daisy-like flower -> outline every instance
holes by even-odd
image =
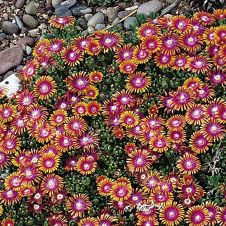
[[[140,205],[138,204],[144,200],[144,195],[142,191],[143,190],[137,190],[133,192],[129,198],[128,201],[131,207],[134,208],[138,205]]]
[[[156,135],[158,136],[154,136],[150,141],[149,144],[151,149],[155,152],[163,153],[164,152],[168,150],[169,146],[169,142],[167,138],[168,137],[166,137],[163,135]]]
[[[20,190],[20,187],[22,183],[22,179],[21,174],[20,176],[18,172],[15,172],[10,174],[5,178],[5,182],[4,185],[7,190],[12,189],[16,190]]]
[[[53,80],[51,76],[42,76],[35,82],[34,87],[34,93],[37,98],[42,100],[46,100],[50,98],[55,94],[56,90],[56,84],[54,80]]]
[[[217,218],[217,222],[218,222],[223,225],[225,224],[226,209],[225,207],[221,207],[218,212],[216,218]]]
[[[6,218],[2,220],[1,225],[4,226],[14,226],[15,224],[14,220],[10,218]]]
[[[48,54],[49,52],[51,56],[53,54],[57,54],[61,53],[62,49],[63,51],[64,45],[64,41],[63,39],[55,38],[53,39],[52,40],[51,38],[50,43],[48,47]]]
[[[182,129],[178,129],[176,130],[169,130],[167,136],[167,140],[168,138],[169,142],[174,143],[183,143],[185,140],[185,131]]]
[[[16,112],[16,108],[15,105],[9,104],[10,103],[6,103],[2,105],[0,105],[0,121],[3,123],[9,122],[12,121],[12,120],[15,116]]]
[[[224,133],[225,131],[223,126],[218,123],[217,122],[215,119],[211,119],[206,121],[202,124],[201,129],[202,133],[208,138],[206,139],[213,140],[214,142],[220,140],[224,137]]]
[[[147,50],[149,49],[147,49],[141,45],[139,45],[135,47],[133,51],[133,59],[135,59],[135,61],[139,64],[143,64],[147,62],[148,62],[148,61],[151,57],[151,53]]]
[[[201,40],[197,33],[193,31],[187,31],[183,33],[182,33],[180,37],[178,39],[180,46],[182,49],[190,53],[194,53],[200,50],[201,48]]]
[[[91,116],[95,116],[99,114],[100,114],[101,108],[101,104],[96,101],[90,101],[89,103],[88,101],[87,108],[87,114]]]
[[[195,93],[195,98],[203,101],[204,102],[210,101],[208,100],[214,97],[213,96],[215,95],[215,93],[214,89],[206,85],[203,85],[201,88],[196,90]]]
[[[133,56],[133,51],[134,47],[130,44],[125,44],[127,45],[124,45],[120,47],[119,47],[115,50],[115,54],[116,62],[119,63],[120,63],[127,60],[132,60]]]
[[[151,192],[150,196],[150,200],[154,200],[152,201],[156,204],[155,205],[162,207],[161,206],[167,205],[167,203],[171,203],[173,200],[173,196],[171,192],[163,192],[159,189],[157,189],[159,188],[155,189]]]
[[[117,201],[123,201],[128,200],[128,199],[130,196],[132,192],[132,190],[133,190],[131,185],[125,182],[114,182],[110,192],[110,197],[111,195],[112,200]]]
[[[160,49],[162,45],[162,39],[161,41],[160,37],[152,35],[150,36],[149,36],[146,38],[142,40],[141,45],[143,48],[148,50],[149,54],[149,55],[154,53],[160,50]]]
[[[164,122],[163,119],[157,116],[153,115],[145,117],[141,121],[141,126],[143,130],[148,131],[146,130],[150,131],[148,130],[158,131],[160,132],[163,127],[164,126],[162,126]]]
[[[190,154],[186,154],[182,156],[181,156],[179,160],[177,162],[177,167],[181,173],[186,174],[194,174],[198,172],[200,170],[201,166],[200,160],[194,155]]]
[[[124,107],[130,107],[134,106],[134,102],[135,96],[129,93],[128,92],[128,91],[123,90],[119,92],[118,92],[113,95],[114,101],[115,99],[118,103],[118,104],[123,106]],[[120,110],[119,113],[121,112]]]
[[[0,141],[2,140],[2,136],[3,138],[7,129],[7,126],[5,124],[1,123],[0,124]]]
[[[130,92],[138,93],[142,93],[146,91],[149,87],[151,83],[151,78],[148,76],[146,76],[146,73],[142,72],[136,72],[129,75],[126,80],[126,89]]]
[[[58,215],[54,215],[49,218],[48,223],[49,225],[58,226],[67,226],[68,224],[68,222],[66,218],[62,215],[56,214]]]
[[[46,123],[44,124],[39,124],[34,130],[33,138],[34,136],[38,142],[42,143],[49,142],[55,135],[55,128],[50,125],[51,124]]]
[[[33,165],[32,164],[28,165],[20,166],[19,173],[21,174],[23,181],[26,185],[33,185],[41,180],[42,174],[36,165]]]
[[[0,151],[0,168],[1,170],[7,167],[10,163],[10,156],[2,151]]]
[[[214,15],[216,19],[221,20],[225,19],[226,17],[226,10],[224,9],[217,9],[213,12],[213,16]]]
[[[128,154],[130,154],[137,150],[136,144],[134,143],[132,143],[128,142],[125,146],[125,152]]]
[[[140,172],[145,172],[150,168],[151,164],[151,157],[148,151],[144,149],[145,150],[137,150],[129,154],[129,157],[127,159],[127,165],[129,172],[133,173]]]
[[[222,69],[226,64],[226,58],[224,57],[222,57],[218,54],[217,54],[212,58],[213,60],[213,62],[215,66],[219,69]]]
[[[76,194],[71,197],[70,196],[66,202],[66,206],[68,210],[68,212],[72,215],[70,216],[77,217],[83,217],[85,212],[89,210],[91,208],[92,204],[90,201],[88,196],[84,194]]]
[[[78,226],[99,226],[98,221],[96,218],[92,217],[87,217],[82,219],[78,222]]]
[[[106,196],[110,195],[110,192],[114,183],[114,181],[113,180],[108,178],[105,178],[103,179],[98,182],[97,183],[97,189],[98,193],[102,196]]]
[[[189,59],[187,55],[183,54],[178,54],[174,56],[172,56],[171,65],[172,63],[172,68],[175,70],[183,70],[187,69],[189,61]]]
[[[49,174],[43,178],[40,186],[43,193],[43,195],[49,194],[47,195],[52,196],[57,193],[58,193],[62,190],[64,185],[63,182],[63,178],[57,175],[53,174]]]
[[[66,82],[68,87],[70,91],[75,92],[81,92],[83,91],[88,87],[89,83],[89,79],[86,73],[84,72],[81,72],[74,74],[66,78]]]
[[[116,33],[110,32],[101,32],[100,37],[98,37],[98,41],[101,47],[103,48],[104,52],[108,52],[110,50],[115,50],[120,44],[121,46],[122,40],[122,39],[120,35]]]
[[[57,109],[59,110],[53,111],[53,112],[50,116],[49,121],[51,126],[59,126],[65,123],[67,119],[67,111],[63,109]]]
[[[213,15],[207,12],[202,11],[200,12],[196,12],[193,16],[195,19],[205,26],[213,24],[215,21],[216,20]]]
[[[217,223],[217,219],[215,218],[217,218],[217,214],[219,210],[219,208],[216,203],[207,201],[207,202],[204,203],[204,207],[208,210],[210,223],[211,224],[213,225]]]
[[[159,224],[159,223],[157,218],[152,218],[144,219],[141,217],[142,218],[138,218],[138,220],[136,224],[138,226],[158,226]]]
[[[61,17],[53,16],[49,21],[49,22],[51,26],[59,29],[63,29],[69,26],[74,24],[75,20],[76,19],[72,16],[67,16]]]
[[[212,44],[213,45],[210,44],[206,46],[205,51],[207,54],[208,55],[211,57],[217,56],[221,56],[219,55],[220,47],[219,46]]]
[[[101,226],[109,226],[113,225],[114,222],[118,220],[115,218],[115,217],[108,214],[104,214],[106,213],[102,214],[101,213],[100,217],[96,218],[98,219],[98,225]]]
[[[36,99],[34,93],[29,91],[30,90],[23,89],[22,91],[18,93],[19,94],[15,96],[15,100],[17,104],[17,108],[18,110],[22,110],[22,111],[26,109],[35,103]]]
[[[203,55],[200,55],[192,57],[189,59],[189,68],[192,72],[197,73],[203,73],[207,72],[210,68],[211,64],[210,66],[210,59],[207,57]]]
[[[174,31],[178,33],[181,34],[189,30],[190,30],[191,26],[190,22],[189,24],[189,20],[186,16],[182,15],[178,15],[176,16],[172,16],[171,19],[171,26],[172,30],[176,30]]]
[[[83,116],[87,114],[87,103],[83,102],[79,102],[73,106],[72,110],[74,114],[81,116]]]
[[[43,56],[38,59],[38,61],[41,68],[42,66],[44,70],[47,70],[47,68],[52,68],[56,63],[56,62],[53,57],[46,55],[48,56]]]
[[[52,153],[44,153],[44,155],[43,153],[38,161],[38,166],[40,171],[41,170],[43,172],[47,173],[51,173],[57,170],[57,169],[59,165],[60,160],[60,156],[56,155],[55,155]]]
[[[39,40],[35,46],[35,47],[33,51],[33,56],[38,59],[46,55],[44,54],[47,54],[49,45],[50,45],[50,41],[49,40],[44,38],[44,39]]]
[[[20,135],[24,132],[26,131],[27,127],[27,121],[26,117],[20,114],[21,115],[15,116],[15,117],[12,121],[10,127],[10,128],[12,131],[13,132],[18,135]],[[1,130],[1,124],[0,126],[0,132]],[[0,133],[0,138],[1,136],[1,131]]]
[[[20,77],[22,81],[31,81],[34,77],[39,67],[39,65],[38,61],[34,59],[35,60],[28,61],[22,70],[20,74]]]
[[[47,109],[45,107],[38,104],[35,104],[28,107],[27,112],[26,118],[28,121],[29,125],[32,125],[34,123],[44,123],[46,121],[47,117]]]
[[[215,99],[214,100],[209,102],[209,104],[205,106],[205,112],[208,116],[209,117],[212,119],[214,119],[218,120],[218,115],[221,108],[224,108],[225,104],[224,100],[219,98]]]
[[[77,37],[73,39],[72,42],[72,43],[74,47],[82,52],[83,52],[85,51],[87,46],[92,39],[91,37]]]
[[[21,195],[20,191],[17,191],[13,189],[6,189],[2,191],[0,191],[0,199],[1,203],[2,203],[6,205],[14,205],[14,204],[19,202],[21,199],[22,198]]]
[[[183,85],[183,88],[193,90],[191,91],[195,91],[202,88],[203,87],[203,83],[200,78],[196,77],[191,77],[187,79],[186,79]]]
[[[201,35],[202,37],[204,31],[206,27],[202,24],[196,19],[194,18],[190,18],[190,23],[192,26],[192,27],[190,31],[196,33],[198,36],[199,34],[201,39]],[[202,40],[200,39],[200,41],[204,41]]]
[[[156,36],[161,33],[160,28],[151,22],[149,22],[151,21],[147,22],[141,25],[137,30],[137,37],[142,40],[148,37],[152,36]]]
[[[178,40],[178,36],[174,34],[170,33],[166,34],[164,34],[161,38],[162,42],[162,46],[161,47],[160,52],[163,52],[170,55],[173,55],[179,52],[180,50]]]
[[[70,66],[74,67],[78,64],[79,64],[82,59],[83,59],[83,55],[82,52],[77,49],[76,50],[73,46],[69,46],[65,48],[61,51],[61,56],[65,64],[69,65]]]
[[[99,94],[99,90],[93,85],[90,85],[86,88],[85,93],[85,97],[84,98],[96,99]]]
[[[85,150],[93,149],[94,147],[98,145],[99,141],[98,135],[92,132],[87,133],[83,134],[82,135],[76,138],[76,147],[79,148],[83,148]]]
[[[17,151],[18,149],[19,151],[20,146],[20,142],[19,138],[11,134],[7,134],[1,142],[0,140],[0,147],[1,151],[5,152],[7,154],[11,154]]]
[[[154,60],[157,66],[161,69],[170,67],[170,66],[172,62],[172,55],[166,54],[168,53],[159,52],[155,55]]]
[[[174,115],[172,116],[166,121],[165,126],[170,130],[172,130],[183,129],[185,125],[185,117],[182,115],[181,115],[177,114],[179,115]]]
[[[87,129],[87,125],[86,121],[82,118],[78,116],[73,116],[69,118],[68,118],[64,126],[66,132],[71,133],[75,135],[80,135],[84,133]]]
[[[67,152],[65,151],[70,150],[74,148],[75,147],[75,143],[74,138],[71,134],[65,133],[57,133],[56,137],[54,139],[54,143],[57,148],[62,152]]]
[[[212,144],[210,140],[201,132],[199,131],[197,131],[193,133],[189,142],[189,146],[192,150],[193,151],[198,154],[200,153],[204,153],[208,150],[210,145]]]
[[[79,158],[77,164],[76,170],[83,175],[87,175],[92,174],[95,172],[97,165],[98,164],[94,161],[92,161],[88,158],[83,156]]]
[[[220,46],[225,45],[226,43],[225,37],[226,33],[226,27],[225,25],[221,25],[221,26],[216,27],[215,38],[216,36],[216,44]]]
[[[184,217],[184,210],[181,204],[175,203],[177,202],[172,202],[167,204],[160,209],[160,218],[161,222],[168,226],[170,226],[179,225],[183,219]]]
[[[86,53],[92,56],[99,55],[100,51],[101,53],[102,48],[98,41],[94,39],[91,39],[87,44],[85,49]]]
[[[205,106],[200,104],[194,104],[192,105],[188,108],[186,112],[185,117],[187,123],[193,125],[191,124],[197,125],[201,125],[205,118]]]
[[[154,189],[160,184],[160,181],[162,178],[159,173],[160,172],[154,171],[150,171],[149,173],[143,181],[142,183],[143,187],[141,188],[145,191],[144,192],[150,193]]]
[[[208,211],[205,207],[197,205],[198,206],[194,206],[190,208],[186,214],[186,222],[191,225],[196,226],[203,226],[208,225],[209,221],[209,216]]]
[[[129,60],[126,60],[120,63],[119,65],[119,69],[121,73],[128,74],[132,73],[136,70],[137,66],[137,62],[133,59]]]
[[[213,27],[209,28],[208,28],[204,31],[203,36],[203,38],[207,45],[212,44],[216,43],[215,42],[215,28]]]
[[[139,121],[139,117],[135,112],[131,111],[125,111],[121,114],[120,118],[121,124],[127,128],[131,128],[137,125],[138,125]]]
[[[98,83],[102,81],[103,77],[103,73],[99,71],[93,71],[88,74],[89,80],[91,83]]]

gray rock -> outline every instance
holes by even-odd
[[[36,15],[38,12],[38,10],[36,6],[35,7],[35,2],[34,1],[30,1],[28,4],[27,6],[26,4],[25,11],[26,13],[32,15]]]
[[[0,74],[2,74],[6,72],[10,69],[19,65],[21,62],[23,58],[23,51],[21,47],[19,46],[15,46],[13,47],[12,47],[0,52]]]
[[[112,25],[116,25],[120,20],[117,16],[117,19],[116,17],[112,23]]]
[[[88,27],[87,31],[88,31],[89,34],[95,33],[93,32],[95,31],[93,27]]]
[[[118,7],[109,7],[108,9],[107,7],[106,14],[108,18],[108,21],[111,23],[116,18],[118,14]]]
[[[84,18],[80,17],[79,19],[78,17],[78,23],[83,29],[87,29],[87,22]]]
[[[15,6],[17,8],[21,9],[23,6],[25,2],[25,0],[17,0]]]
[[[3,31],[7,34],[12,35],[12,34],[16,34],[18,31],[18,27],[17,25],[13,23],[8,21],[4,21],[2,24]]]
[[[39,34],[39,29],[31,29],[33,30],[29,30],[28,33],[30,36],[34,38],[35,37]]]
[[[84,17],[86,20],[87,21],[89,21],[93,15],[91,14],[85,14]]]
[[[71,13],[70,9],[67,9],[69,8],[63,5],[61,6],[62,5],[58,6],[55,8],[55,12],[56,16],[72,16],[72,11]]]
[[[95,30],[102,30],[106,27],[105,24],[98,24],[95,26]]]
[[[178,0],[166,0],[166,2],[171,3],[173,3],[177,1]]]
[[[142,4],[138,7],[137,14],[141,14],[150,15],[151,13],[155,13],[161,10],[162,6],[162,2],[158,0],[153,0],[149,1],[145,3]]]
[[[25,47],[26,53],[27,55],[31,55],[32,51],[32,48],[28,46]]]
[[[29,28],[33,28],[32,29],[37,27],[38,26],[38,22],[35,18],[30,15],[26,14],[23,15],[23,20],[24,24],[28,26]]]
[[[35,45],[34,44],[34,39],[30,37],[23,37],[25,38],[20,38],[16,43],[16,45],[21,46],[23,48],[28,45],[31,46]]]
[[[138,8],[138,5],[133,5],[135,6],[125,8],[125,11],[132,11]]]
[[[88,27],[93,26],[91,27],[95,27],[96,24],[103,24],[104,22],[104,14],[101,12],[97,12],[99,13],[94,14],[90,19],[88,22]]]
[[[51,3],[54,8],[55,8],[61,4],[62,0],[52,0],[52,2]]]
[[[68,9],[74,6],[77,2],[77,0],[65,0],[67,1],[64,1],[59,5],[66,6]]]
[[[80,33],[84,36],[87,36],[89,34],[87,30],[85,30]]]
[[[24,27],[23,23],[19,17],[17,16],[15,16],[16,23],[20,30]]]
[[[4,41],[2,40],[6,39],[6,34],[4,33],[0,33],[0,41]]]
[[[139,24],[138,23],[137,19],[135,18],[137,17],[129,17],[125,19],[124,22],[124,28],[128,29],[129,31],[130,27],[130,26],[135,25]]]
[[[121,19],[122,19],[130,14],[132,11],[122,11],[118,13],[118,17]]]
[[[79,5],[77,6],[76,6],[72,8],[71,7],[71,11],[74,17],[75,15],[77,17],[82,15],[82,12],[80,11],[87,9],[87,6],[83,5]]]
[[[88,8],[81,10],[81,12],[84,16],[84,14],[92,13],[92,9],[91,8]]]

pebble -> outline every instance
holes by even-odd
[[[117,16],[117,19],[116,17],[112,23],[112,25],[116,25],[120,20]]]
[[[25,51],[26,49],[26,54],[29,55],[32,53],[32,48],[28,46],[26,46]]]
[[[70,8],[74,6],[77,2],[77,0],[65,0],[67,1],[63,1],[60,5],[67,6],[65,7]]]
[[[82,15],[82,12],[80,11],[87,9],[87,6],[83,5],[80,5],[76,6],[72,8],[71,7],[71,11],[73,15],[73,16],[77,17]]]
[[[87,31],[88,31],[89,34],[95,33],[93,32],[95,31],[93,27],[88,27]]]
[[[16,23],[20,30],[24,27],[23,23],[19,17],[17,16],[15,16]]]
[[[86,20],[87,21],[89,21],[93,15],[91,14],[85,14],[84,17]]]
[[[87,22],[84,18],[80,17],[79,19],[78,17],[78,23],[83,29],[87,29]]]
[[[26,24],[29,28],[33,28],[32,29],[37,27],[38,26],[38,22],[35,18],[30,15],[26,14],[23,15],[23,20],[24,24]]]
[[[52,0],[52,2],[51,3],[54,8],[55,8],[61,4],[62,0]]]
[[[118,17],[121,19],[122,19],[130,14],[132,11],[122,11],[118,13]]]
[[[89,8],[87,8],[83,10],[81,10],[82,15],[83,14],[92,13],[92,9],[88,7]]]
[[[2,17],[3,15],[4,20],[8,20],[9,18],[9,17],[7,13],[3,13]]]
[[[23,51],[21,47],[19,46],[16,46],[12,47],[0,52],[0,74],[2,74],[6,72],[10,69],[14,67],[19,65],[21,62],[23,58]]]
[[[95,26],[95,30],[102,30],[106,27],[105,24],[98,24]]]
[[[3,31],[7,34],[12,35],[12,34],[16,34],[18,31],[18,27],[17,25],[13,23],[8,21],[4,21],[2,24]]]
[[[129,17],[125,19],[124,22],[124,29],[125,27],[128,31],[132,25],[137,25],[138,23],[138,21],[137,21],[136,17]]]
[[[72,16],[72,11],[71,13],[70,9],[67,9],[69,8],[63,5],[59,5],[61,6],[57,6],[55,9],[55,12],[56,16]]]
[[[152,13],[156,13],[161,10],[162,6],[162,2],[158,0],[152,0],[150,1],[149,1],[145,3],[142,4],[138,7],[137,14],[144,14],[148,16],[149,15]]]
[[[25,11],[26,13],[32,15],[36,15],[38,12],[38,10],[36,6],[35,7],[35,2],[34,1],[30,1],[28,4],[27,6],[26,4]]]
[[[117,17],[118,13],[118,7],[109,7],[108,9],[107,7],[106,14],[108,18],[108,20],[110,23],[113,22],[116,17]]]
[[[33,30],[29,30],[28,33],[30,36],[34,38],[35,37],[39,34],[39,29],[31,29]]]
[[[135,6],[125,8],[125,11],[132,11],[138,8],[138,5],[133,5]]]
[[[95,27],[96,24],[103,24],[104,22],[104,14],[101,12],[99,12],[95,14],[89,19],[91,20],[89,20],[87,25],[89,26],[87,27],[93,26],[91,27]]]
[[[21,9],[23,6],[25,2],[25,0],[17,0],[15,6],[17,8]]]
[[[29,37],[25,36],[27,37],[21,38],[16,42],[16,45],[21,46],[23,48],[28,45],[31,46],[35,45],[34,44],[34,39],[30,37]]]
[[[6,34],[4,33],[0,33],[0,41],[2,41],[6,38]]]

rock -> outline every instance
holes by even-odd
[[[122,11],[118,13],[118,17],[121,19],[122,19],[130,14],[132,11]]]
[[[116,25],[120,20],[117,16],[117,19],[116,17],[112,23],[112,25]]]
[[[17,16],[15,16],[16,23],[20,30],[24,27],[23,23],[19,17]]]
[[[38,21],[33,17],[27,14],[24,14],[23,16],[23,20],[24,24],[26,24],[29,28],[33,28],[32,29],[37,27],[38,25]]]
[[[3,76],[3,80],[7,79],[7,78],[11,75],[15,73],[13,71],[9,71]]]
[[[29,30],[28,32],[30,36],[34,38],[35,37],[39,34],[39,29],[31,29],[33,30]]]
[[[125,11],[133,11],[139,7],[137,5],[133,5],[135,6],[125,8]]]
[[[101,12],[97,12],[99,13],[94,14],[90,19],[88,22],[88,27],[93,26],[91,27],[95,27],[96,24],[103,24],[104,22],[104,14]]]
[[[79,19],[78,17],[78,23],[83,29],[87,29],[87,22],[84,18],[80,17]]]
[[[4,20],[8,20],[9,18],[9,17],[7,13],[3,13],[2,17],[3,15]]]
[[[77,0],[65,0],[67,1],[64,1],[59,5],[66,6],[68,9],[74,6],[77,2]]]
[[[12,35],[12,34],[16,34],[18,31],[18,27],[17,25],[13,23],[8,21],[4,21],[2,24],[3,31],[7,34]]]
[[[76,6],[72,8],[71,7],[71,11],[74,17],[75,15],[77,17],[82,15],[83,13],[80,11],[87,9],[87,6],[83,5],[79,5],[77,6]]]
[[[125,19],[124,22],[124,28],[128,29],[129,31],[130,27],[130,26],[135,25],[139,24],[138,23],[137,19],[135,18],[137,17],[129,17]]]
[[[85,30],[80,33],[84,36],[87,36],[89,34],[87,30]]]
[[[88,8],[81,10],[81,12],[84,16],[84,14],[92,13],[92,9],[91,8]]]
[[[171,3],[171,4],[177,1],[175,0],[166,0],[166,2]]]
[[[15,6],[17,8],[21,9],[23,6],[25,2],[25,0],[17,0]]]
[[[62,0],[52,0],[52,2],[51,3],[54,8],[55,8],[61,4]]]
[[[21,47],[19,46],[15,46],[13,47],[12,47],[0,52],[0,74],[2,74],[6,72],[10,69],[19,65],[21,62],[23,58],[23,51]]]
[[[28,46],[25,47],[26,53],[28,55],[30,55],[32,52],[32,48]]]
[[[95,26],[95,30],[102,30],[106,27],[105,24],[98,24]]]
[[[35,7],[35,2],[34,1],[30,1],[28,4],[27,6],[26,4],[25,11],[26,13],[32,15],[36,15],[38,12],[38,10],[36,6]]]
[[[72,16],[72,12],[67,7],[63,5],[61,6],[62,5],[58,6],[55,8],[55,12],[56,16]]]
[[[95,33],[93,32],[95,31],[93,27],[88,27],[87,31],[88,31],[89,34]]]
[[[161,10],[162,6],[162,2],[158,0],[153,0],[149,1],[145,3],[142,4],[138,7],[137,14],[141,14],[150,15],[152,13],[156,13]]]
[[[0,41],[4,41],[2,40],[6,39],[6,34],[4,33],[0,33]]]
[[[108,18],[108,20],[110,23],[117,17],[118,13],[118,7],[109,7],[108,9],[107,7],[106,14]]]
[[[25,46],[30,45],[28,46],[33,46],[34,44],[34,39],[30,37],[23,37],[25,38],[20,38],[16,43],[16,45],[20,46],[24,49]]]
[[[46,30],[47,29],[47,25],[45,23],[41,23],[39,27],[41,30]]]
[[[85,14],[84,17],[86,20],[87,21],[89,21],[93,15],[91,14]]]

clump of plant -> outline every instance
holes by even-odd
[[[133,32],[124,34],[113,31],[98,31],[84,38],[75,29],[75,19],[71,17],[54,17],[49,21],[53,31],[38,42],[33,51],[34,58],[30,60],[19,74],[21,85],[20,89],[12,98],[6,98],[5,90],[1,90],[0,103],[0,170],[2,180],[0,191],[0,217],[2,225],[77,225],[81,226],[132,225],[191,225],[195,226],[225,224],[225,207],[223,201],[225,195],[224,132],[226,104],[225,99],[225,58],[226,10],[217,10],[212,14],[205,12],[197,12],[190,19],[182,15],[148,20],[135,28]]]

